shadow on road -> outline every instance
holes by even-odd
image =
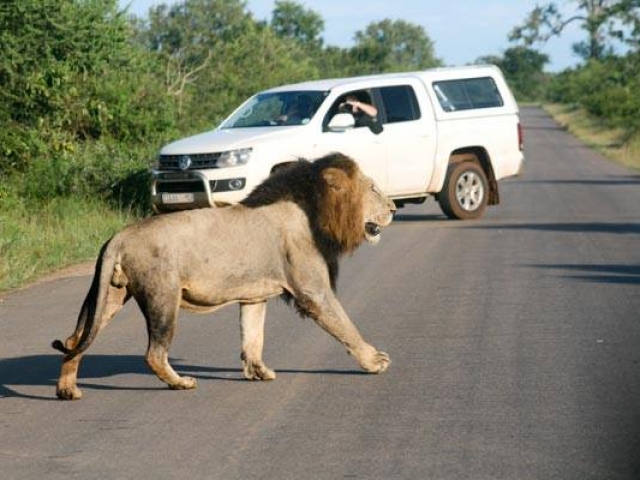
[[[9,387],[10,385],[37,386],[50,386],[53,392],[59,375],[62,356],[54,354],[50,355],[36,355],[5,359],[0,360],[0,397],[17,397],[47,400],[54,400],[56,396],[43,397],[20,394]],[[96,389],[117,389],[122,387],[91,385],[82,382],[83,379],[104,378],[122,374],[146,374],[150,373],[143,356],[120,355],[89,355],[84,358],[80,367],[79,385]]]
[[[529,267],[570,272],[578,272],[562,275],[564,278],[595,283],[626,284],[640,284],[640,265],[612,264],[584,264],[580,265],[570,264],[539,264],[534,265],[528,265]]]
[[[530,130],[547,131],[568,131],[567,127],[553,123],[555,124],[537,125],[530,125],[524,124],[523,127],[525,132]]]
[[[476,224],[462,227],[464,228],[477,229],[514,230],[548,231],[557,232],[588,233],[630,234],[640,234],[640,223],[622,222],[553,222],[551,223],[527,223],[505,224]]]
[[[15,397],[50,401],[57,400],[54,393],[56,383],[59,375],[62,355],[34,355],[0,360],[0,398]],[[82,360],[78,381],[78,387],[96,390],[118,390],[139,391],[160,390],[168,388],[159,381],[156,387],[118,386],[90,383],[86,381],[92,379],[101,379],[126,374],[137,374],[153,376],[142,355],[88,355]],[[181,365],[179,359],[169,359],[173,366],[181,374],[187,374],[199,379],[214,380],[239,381],[245,382],[241,368],[214,367],[191,365]],[[278,369],[276,373],[285,374],[367,375],[367,373],[357,370],[312,370]],[[51,387],[51,396],[42,396],[23,394],[11,388],[13,386],[40,386]]]
[[[534,179],[530,180],[524,179],[517,179],[518,183],[533,184],[546,184],[569,185],[599,185],[603,186],[610,185],[614,186],[629,185],[636,185],[640,184],[640,175],[632,175],[630,176],[622,176],[597,179]]]
[[[393,220],[395,222],[412,222],[435,221],[439,221],[447,219],[443,214],[418,214],[396,213]]]
[[[242,369],[222,369],[214,367],[193,366],[185,365],[176,365],[175,369],[181,373],[185,373],[199,379],[214,379],[238,381],[246,381],[243,376]],[[275,368],[277,374],[298,374],[315,375],[319,374],[324,375],[347,375],[351,376],[360,375],[372,375],[360,370],[330,370],[326,369],[312,370],[291,369],[281,368]],[[222,372],[235,372],[239,375],[233,378],[226,376],[218,376]]]

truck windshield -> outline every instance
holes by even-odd
[[[221,125],[222,129],[273,126],[290,125],[305,125],[312,119],[328,92],[318,91],[287,91],[285,92],[262,93],[253,97]]]

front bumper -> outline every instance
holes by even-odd
[[[197,171],[178,172],[170,171],[162,171],[152,170],[151,201],[153,210],[157,213],[206,207],[212,207],[227,204],[237,203],[246,196],[246,177],[233,177],[225,179],[209,179],[204,173]]]

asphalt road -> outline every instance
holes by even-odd
[[[602,159],[558,127],[538,109],[524,109],[527,167],[523,177],[502,182],[502,204],[474,223],[446,221],[434,201],[401,210],[377,247],[365,246],[342,264],[338,295],[367,340],[391,355],[392,365],[383,375],[364,375],[341,347],[310,320],[302,320],[280,301],[271,301],[267,319],[265,361],[279,373],[274,383],[244,382],[239,359],[238,308],[232,306],[212,315],[183,315],[171,353],[177,371],[199,378],[199,388],[193,391],[169,391],[148,371],[143,358],[146,347],[145,323],[132,301],[97,339],[81,367],[79,385],[85,393],[81,402],[57,402],[54,392],[61,357],[48,344],[71,333],[91,277],[74,275],[0,296],[0,476],[9,479],[426,479],[639,479],[640,467],[640,175]]]

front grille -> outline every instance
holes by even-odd
[[[204,154],[193,154],[187,156],[192,160],[189,169],[198,169],[217,168],[217,161],[221,153],[206,153]],[[159,160],[159,165],[160,169],[171,170],[180,170],[179,163],[180,158],[186,155],[160,155]]]

